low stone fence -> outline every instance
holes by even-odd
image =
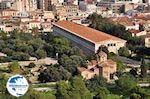
[[[56,59],[50,58],[46,58],[44,59],[40,59],[36,61],[19,61],[17,62],[21,65],[19,66],[26,66],[30,64],[31,63],[35,63],[37,65],[46,64],[44,65],[57,64],[58,63]],[[13,62],[8,62],[6,63],[0,63],[0,67],[6,67],[11,63]]]

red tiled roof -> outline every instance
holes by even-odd
[[[84,39],[89,41],[93,43],[98,43],[102,41],[110,40],[114,40],[125,41],[125,40],[119,38],[105,33],[91,28],[81,25],[68,21],[62,20],[64,21],[60,21],[56,23],[54,23],[54,25],[67,31],[68,31],[73,34]]]
[[[9,18],[11,17],[9,16],[0,16],[0,18],[4,19]]]
[[[128,16],[125,16],[121,17],[111,17],[107,19],[116,23],[121,24],[127,26],[125,25],[133,26],[134,25],[132,21],[133,21],[132,18],[126,17]]]
[[[113,65],[117,63],[113,61],[114,60],[109,59],[108,58],[107,63]]]
[[[145,21],[150,20],[150,16],[148,15],[137,15],[132,18],[136,19],[147,20]]]
[[[149,38],[150,38],[150,34],[147,34],[146,37]]]
[[[131,30],[127,30],[130,32],[136,34],[140,33],[140,30],[132,29]]]
[[[40,21],[36,20],[32,20],[32,21],[29,22],[32,23],[30,22],[34,23],[40,23]]]

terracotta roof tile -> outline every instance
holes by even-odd
[[[149,19],[150,21],[150,16],[148,15],[137,15],[133,17],[135,19],[139,19],[148,21]]]
[[[87,40],[93,43],[98,43],[102,41],[109,40],[115,40],[126,41],[124,40],[119,38],[105,33],[91,28],[81,25],[68,21],[62,20],[64,21],[60,21],[56,23],[54,23],[54,25],[67,31],[69,31],[73,34],[77,36]]]
[[[133,21],[132,18],[126,17],[128,16],[125,16],[121,17],[111,17],[107,19],[111,21],[112,21],[118,24],[121,24],[127,26],[125,25],[133,26],[134,25],[132,21]]]
[[[117,63],[113,61],[114,60],[109,59],[108,58],[107,63],[113,65]]]
[[[140,33],[140,30],[132,29],[131,30],[127,30],[130,32],[136,34]]]
[[[87,68],[82,67],[77,67],[80,72],[82,72],[88,69],[85,69]]]
[[[91,60],[91,64],[94,65],[98,64],[97,63],[97,61],[95,60]]]
[[[39,23],[41,22],[37,20],[34,20],[30,21],[30,23]]]
[[[150,34],[147,34],[146,37],[149,38],[150,38]]]
[[[0,16],[1,19],[6,19],[7,17],[7,19],[11,17],[9,16]]]

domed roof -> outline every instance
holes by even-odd
[[[101,56],[99,57],[103,56],[107,56],[107,55],[104,51],[100,50],[102,51],[98,52],[98,56]]]

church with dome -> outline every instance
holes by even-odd
[[[96,75],[100,75],[106,79],[107,79],[108,82],[114,80],[114,75],[117,69],[117,67],[116,62],[115,62],[112,60],[107,58],[107,54],[105,52],[101,51],[100,52],[96,54],[96,60],[93,60],[89,62],[87,68],[83,67],[78,67],[79,72],[80,72],[83,77],[83,78],[87,80],[92,78]]]

